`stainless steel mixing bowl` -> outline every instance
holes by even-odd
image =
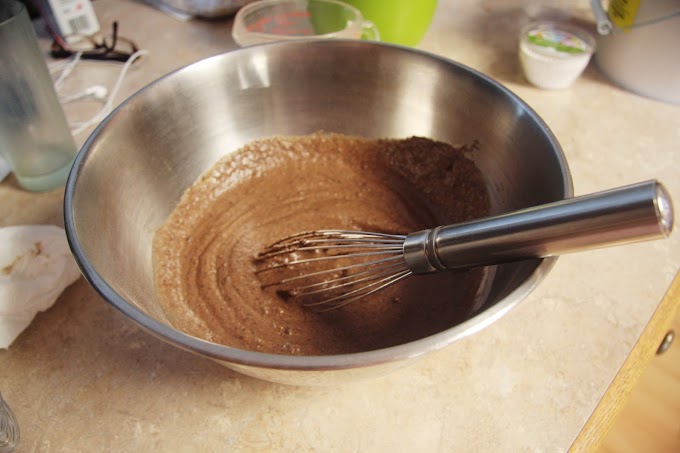
[[[537,260],[498,266],[483,307],[467,321],[431,337],[386,349],[346,355],[295,357],[252,352],[218,345],[182,333],[171,326],[158,303],[153,285],[151,248],[153,233],[171,212],[185,189],[220,157],[259,137],[306,134],[321,130],[372,137],[424,136],[455,144],[480,142],[476,160],[491,188],[494,213],[558,200],[572,195],[571,178],[559,144],[541,119],[519,98],[493,80],[460,64],[411,49],[358,41],[327,41],[270,44],[242,49],[202,60],[156,81],[125,101],[95,130],[78,155],[65,190],[65,226],[72,250],[86,278],[102,297],[149,332],[174,345],[218,361],[240,372],[268,380],[294,384],[330,384],[350,378],[377,375],[452,343],[487,326],[526,297],[552,267],[554,260]]]

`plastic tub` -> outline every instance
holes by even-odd
[[[588,64],[594,51],[595,45],[594,38],[584,30],[570,25],[550,22],[540,22],[530,24],[523,28],[520,36],[519,53],[521,65],[527,80],[534,85],[546,89],[564,89],[569,87],[581,74]]]

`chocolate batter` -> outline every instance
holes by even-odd
[[[405,140],[375,140],[324,133],[255,141],[236,152],[225,156],[187,190],[174,211],[158,231],[153,242],[155,281],[159,299],[171,323],[184,332],[210,341],[243,349],[291,355],[319,355],[364,351],[396,345],[437,333],[464,320],[484,283],[484,270],[413,276],[384,291],[341,308],[319,313],[278,297],[274,288],[262,290],[253,257],[268,244],[300,231],[335,228],[401,233],[472,219],[489,213],[489,196],[479,171],[469,157],[477,146],[455,147],[416,136]]]

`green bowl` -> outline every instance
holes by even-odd
[[[358,8],[366,18],[376,25],[380,34],[380,41],[410,46],[416,46],[422,39],[430,25],[437,5],[437,0],[344,0],[345,2]]]

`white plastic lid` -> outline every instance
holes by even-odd
[[[567,24],[561,24],[550,22],[537,22],[529,25],[523,29],[521,39],[526,49],[534,53],[538,54],[551,58],[565,59],[590,55],[593,53],[595,45],[594,39],[588,33],[581,29]]]

